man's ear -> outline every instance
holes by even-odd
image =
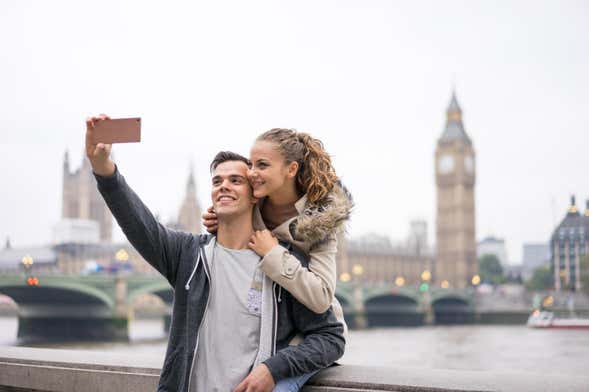
[[[294,161],[288,165],[287,172],[288,176],[292,178],[296,177],[299,167],[299,166],[298,162]]]

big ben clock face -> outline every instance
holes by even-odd
[[[474,172],[474,161],[472,157],[470,156],[466,156],[464,160],[464,164],[466,172],[469,173],[469,174]]]
[[[442,174],[446,174],[451,173],[454,169],[454,160],[453,156],[449,155],[443,155],[439,158],[438,165],[438,171]]]

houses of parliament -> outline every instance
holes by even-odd
[[[72,171],[68,152],[66,151],[63,163],[62,220],[55,226],[53,236],[54,248],[57,254],[56,267],[63,272],[70,273],[79,273],[84,270],[89,260],[101,265],[107,265],[115,260],[129,262],[135,271],[143,273],[155,273],[154,269],[128,244],[119,244],[113,243],[112,235],[113,217],[102,197],[98,192],[95,179],[89,162],[84,155],[79,169]],[[196,192],[196,184],[191,166],[188,176],[183,201],[179,207],[177,219],[164,225],[168,228],[190,232],[197,234],[201,232],[201,209],[198,202]]]

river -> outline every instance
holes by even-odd
[[[527,371],[548,374],[585,375],[589,364],[589,330],[536,330],[521,326],[469,325],[465,326],[431,326],[408,328],[385,328],[351,331],[345,355],[340,362],[344,364],[431,369],[491,370]],[[130,343],[103,343],[38,344],[34,347],[43,347],[118,352],[129,354],[150,353],[164,357],[166,342],[162,322],[158,320],[134,320],[130,326]],[[3,316],[0,320],[0,346],[16,346],[17,318]]]

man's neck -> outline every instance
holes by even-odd
[[[248,215],[233,217],[219,217],[217,232],[217,242],[222,246],[229,249],[248,249],[248,244],[254,231],[253,227],[252,214],[246,214]]]

